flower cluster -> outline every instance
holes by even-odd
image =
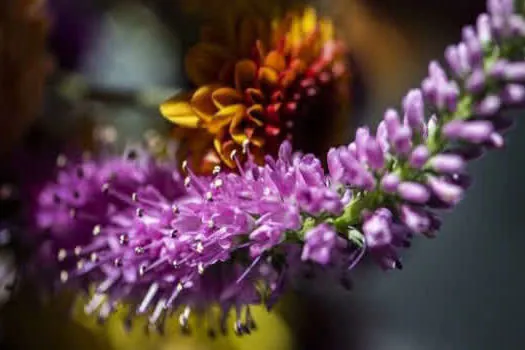
[[[258,164],[262,164],[266,154],[275,155],[282,140],[292,139],[294,124],[317,104],[327,102],[333,104],[337,88],[344,88],[347,69],[344,61],[342,44],[334,39],[332,23],[325,19],[318,19],[315,10],[308,8],[301,13],[289,13],[284,19],[273,22],[259,18],[240,18],[233,40],[228,40],[215,31],[204,31],[202,42],[193,47],[186,56],[187,70],[190,79],[198,88],[190,94],[178,95],[161,105],[161,114],[181,128],[175,131],[175,136],[183,140],[182,159],[189,157],[190,165],[199,173],[209,174],[215,165],[223,164],[232,169],[236,167],[229,155],[234,150],[240,151],[247,143]]]
[[[50,261],[58,261],[62,268],[71,267],[69,256],[79,254],[79,247],[92,242],[92,237],[99,234],[102,226],[107,224],[116,213],[129,207],[128,198],[139,186],[153,185],[168,198],[174,199],[186,193],[182,182],[174,172],[175,168],[168,163],[159,164],[140,147],[130,147],[122,157],[108,157],[101,160],[94,159],[88,154],[70,159],[63,155],[58,156],[56,162],[58,170],[55,181],[45,184],[41,187],[32,204],[29,219],[30,230],[36,236],[40,251],[37,257],[39,261],[45,263],[38,266],[39,271],[44,266],[48,266],[51,273],[58,267]],[[116,191],[127,196],[108,195]],[[63,271],[61,278],[67,280],[67,271]]]
[[[60,269],[61,283],[77,286],[95,285],[95,292],[84,310],[89,313],[97,312],[101,321],[108,317],[121,300],[133,306],[130,316],[150,312],[149,322],[152,327],[162,327],[167,312],[182,310],[179,318],[182,330],[188,330],[188,318],[191,311],[206,312],[210,335],[226,331],[227,315],[234,308],[237,316],[233,326],[237,334],[249,333],[256,325],[250,314],[250,305],[264,303],[269,307],[276,301],[285,285],[306,260],[326,264],[330,263],[341,270],[341,278],[346,278],[345,271],[363,251],[337,235],[330,225],[314,226],[314,221],[303,222],[303,215],[317,216],[342,214],[344,204],[338,192],[328,187],[320,161],[311,155],[292,154],[291,146],[287,141],[281,148],[278,160],[259,167],[251,160],[244,166],[238,165],[242,175],[216,170],[212,178],[199,178],[185,165],[188,175],[183,182],[172,169],[145,168],[146,163],[126,158],[102,162],[86,161],[71,165],[59,174],[57,182],[46,187],[41,193],[35,216],[38,226],[50,233],[53,253]],[[301,250],[295,243],[300,236],[306,241],[305,249]],[[295,232],[298,238],[286,238],[283,232]],[[217,315],[213,315],[213,307],[218,305],[221,309]],[[234,151],[231,158],[238,164],[239,158]],[[58,266],[47,263],[55,271]]]
[[[318,266],[340,278],[346,284],[346,274],[368,253],[385,269],[400,268],[399,248],[408,246],[414,235],[433,236],[441,224],[434,210],[453,207],[459,202],[470,183],[464,164],[489,149],[503,146],[503,133],[511,123],[501,115],[505,109],[525,103],[523,43],[525,36],[525,20],[509,0],[489,0],[488,13],[479,16],[477,26],[464,28],[462,42],[446,49],[449,74],[436,62],[431,63],[421,88],[410,91],[403,101],[401,112],[387,110],[375,134],[366,128],[358,129],[354,143],[330,150],[327,155],[328,173],[324,172],[320,160],[309,154],[293,153],[290,142],[281,143],[277,158],[266,156],[264,164],[258,164],[249,144],[240,150],[234,149],[227,156],[240,172],[223,171],[217,166],[209,177],[199,177],[185,161],[184,191],[173,191],[180,183],[178,175],[164,178],[154,176],[136,177],[145,168],[136,162],[127,169],[96,163],[92,171],[93,183],[78,179],[78,174],[67,172],[59,176],[59,186],[49,191],[60,196],[61,201],[44,200],[35,215],[56,233],[64,227],[59,204],[67,197],[67,206],[99,209],[93,237],[83,241],[83,231],[66,229],[71,237],[80,236],[81,245],[58,252],[58,259],[68,263],[60,275],[63,283],[80,278],[96,285],[95,293],[86,307],[87,312],[97,312],[102,319],[106,318],[121,300],[132,306],[130,315],[149,313],[149,325],[161,327],[167,314],[180,310],[179,319],[182,329],[188,330],[188,318],[192,312],[204,314],[211,335],[225,330],[230,309],[235,311],[234,329],[238,335],[248,333],[256,326],[250,314],[250,305],[263,303],[271,307],[291,282],[306,268]],[[81,204],[71,191],[80,188],[91,193]],[[55,198],[44,190],[43,198]],[[57,243],[63,242],[59,235],[53,235]],[[213,313],[218,304],[220,313]]]

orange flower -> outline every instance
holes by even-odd
[[[237,166],[230,156],[233,151],[248,151],[261,163],[265,154],[275,154],[281,142],[294,136],[294,124],[310,112],[313,106],[322,103],[334,104],[334,86],[345,85],[347,70],[343,60],[344,51],[341,44],[334,40],[332,23],[325,19],[318,19],[315,10],[308,8],[300,13],[290,13],[281,20],[271,21],[257,20],[246,18],[241,20],[233,40],[226,40],[232,36],[208,38],[195,46],[186,57],[188,76],[199,87],[190,94],[176,96],[162,104],[161,113],[170,121],[185,129],[199,129],[199,151],[192,153],[191,165],[198,171],[210,168],[209,159],[197,156],[205,149],[215,152],[222,163],[232,169]]]

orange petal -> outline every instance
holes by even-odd
[[[257,126],[261,126],[264,124],[262,120],[264,120],[264,108],[260,105],[254,105],[247,109],[247,114],[250,118],[250,120],[254,122]]]
[[[215,149],[212,148],[199,155],[195,155],[193,158],[193,164],[198,164],[195,168],[195,172],[199,175],[210,175],[213,171],[216,166],[220,164],[221,160]]]
[[[238,105],[233,105],[220,109],[206,125],[209,132],[213,134],[219,133],[222,129],[232,122],[236,115],[244,115],[245,111],[244,106],[237,104]]]
[[[212,134],[216,134],[218,133],[231,122],[231,116],[223,116],[219,117],[215,116],[212,120],[212,121],[207,124],[207,130]]]
[[[194,84],[199,86],[218,81],[218,73],[222,67],[231,57],[230,53],[223,47],[218,45],[203,42],[197,44],[189,50],[185,58],[185,65],[188,77]]]
[[[305,10],[302,17],[302,31],[305,35],[311,33],[316,30],[317,26],[317,15],[315,9],[311,7],[309,7],[305,9]]]
[[[214,91],[218,88],[217,85],[205,85],[196,90],[191,99],[191,104],[196,114],[205,121],[208,122],[211,120],[213,115],[217,112],[217,108],[213,102],[212,97]]]
[[[258,78],[261,85],[261,87],[268,88],[272,88],[276,86],[278,82],[279,78],[279,76],[277,72],[273,69],[268,67],[261,67],[259,70],[259,74]]]
[[[307,68],[307,64],[303,61],[299,59],[295,59],[290,63],[290,67],[299,73],[303,73],[306,69]]]
[[[183,96],[179,95],[173,97],[166,101],[161,104],[160,109],[161,114],[169,121],[183,127],[191,128],[195,128],[199,127],[200,123],[200,119],[192,108],[189,102],[187,102]]]
[[[214,91],[212,95],[213,102],[218,109],[224,108],[231,105],[238,104],[242,103],[242,97],[240,93],[236,90],[232,88],[226,87],[222,87]]]
[[[266,143],[267,139],[266,141],[267,136],[265,133],[264,128],[256,128],[253,134],[250,139],[250,142],[254,145],[258,147],[263,147]]]
[[[297,47],[300,45],[303,33],[302,30],[302,20],[296,17],[294,17],[291,22],[291,26],[290,30],[287,34],[287,42],[288,42],[290,46],[288,49],[292,49]]]
[[[271,24],[272,30],[271,39],[271,43],[270,43],[272,47],[276,47],[282,49],[282,45],[287,33],[290,29],[293,17],[292,13],[287,15],[281,20],[273,20]]]
[[[262,41],[263,40],[257,40],[256,43],[256,52],[258,56],[257,59],[260,61],[262,61],[266,54],[266,47]]]
[[[286,65],[285,59],[283,55],[277,51],[273,49],[266,57],[264,62],[264,66],[267,66],[273,69],[278,72],[280,72],[284,70]]]
[[[230,125],[229,130],[230,134],[232,138],[237,144],[242,145],[244,141],[248,139],[248,137],[245,132],[244,127],[247,121],[246,116],[245,114],[236,114],[233,118]]]
[[[235,69],[235,85],[238,91],[243,91],[249,87],[253,87],[256,78],[257,66],[253,61],[249,60],[241,60],[236,64]]]
[[[253,135],[250,139],[250,143],[258,147],[263,147],[265,143],[265,141],[264,137]]]
[[[319,24],[320,28],[321,35],[321,39],[323,43],[333,40],[334,36],[334,31],[333,24],[330,20],[326,19],[321,19]]]
[[[291,69],[291,70],[286,71],[286,73],[282,76],[281,81],[282,86],[285,88],[290,86],[295,81],[297,77],[297,73],[296,71]]]
[[[236,149],[236,145],[230,140],[225,141],[221,138],[215,138],[214,141],[214,147],[224,164],[225,164],[230,168],[235,168],[236,166],[235,162],[234,162],[231,157],[232,152]]]
[[[265,100],[266,100],[264,95],[259,89],[253,88],[248,88],[247,90],[246,88],[246,93],[248,96],[252,104],[264,104]]]

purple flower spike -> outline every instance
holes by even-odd
[[[139,149],[130,149],[124,157],[114,157],[100,162],[89,160],[77,162],[67,159],[63,156],[59,156],[57,162],[59,170],[56,182],[46,185],[41,192],[34,210],[34,230],[46,230],[56,239],[55,243],[62,248],[73,248],[77,245],[86,243],[98,231],[100,226],[106,224],[115,211],[128,207],[133,193],[139,185],[156,181],[167,184],[158,189],[168,192],[173,199],[186,193],[181,180],[178,184],[172,175],[175,168],[170,166],[157,165],[152,158]],[[118,192],[121,196],[112,195]],[[69,233],[75,231],[75,236]]]
[[[461,76],[466,73],[464,64],[462,64],[458,47],[454,45],[451,45],[446,48],[445,55],[448,64],[457,76]]]
[[[394,147],[398,154],[403,155],[407,154],[410,150],[412,146],[412,132],[410,128],[406,126],[401,126],[397,131],[393,138],[392,142]]]
[[[430,194],[426,187],[418,183],[414,182],[402,182],[398,187],[398,193],[403,199],[414,203],[423,204],[427,202],[430,198]]]
[[[473,71],[473,72],[469,77],[466,82],[466,87],[471,93],[476,94],[477,94],[483,91],[485,87],[486,79],[485,74],[482,69],[477,69]]]
[[[465,162],[461,156],[453,154],[441,154],[437,155],[430,160],[430,166],[435,170],[440,173],[454,174],[459,173],[463,171],[465,167]]]
[[[344,170],[339,157],[339,150],[334,148],[331,148],[328,153],[327,156],[327,161],[330,177],[339,183],[342,179],[344,174]]]
[[[444,94],[445,104],[448,110],[448,111],[452,111],[456,110],[458,101],[459,92],[459,88],[455,82],[451,82],[445,86],[444,90]]]
[[[318,215],[324,212],[339,215],[343,209],[343,205],[340,196],[334,191],[323,188],[312,188],[304,188],[298,191],[297,200],[302,210],[312,215]]]
[[[343,147],[337,151],[337,155],[340,163],[343,169],[342,182],[348,184],[352,184],[358,187],[362,188],[366,190],[370,190],[374,188],[375,184],[375,180],[373,176],[351,153],[347,148]]]
[[[514,10],[514,7],[513,0],[488,0],[487,3],[487,9],[491,16],[496,17],[501,17],[505,18],[508,17],[513,14]]]
[[[524,36],[525,34],[525,20],[521,17],[516,15],[512,15],[509,19],[509,24],[512,37],[513,36]]]
[[[487,141],[487,146],[493,148],[500,149],[504,147],[505,146],[505,142],[503,136],[500,134],[495,132],[493,133],[492,133],[488,142]]]
[[[421,128],[424,123],[424,104],[422,94],[420,90],[414,89],[409,92],[405,98],[403,102],[403,108],[405,112],[405,123],[411,128],[416,131],[420,132]]]
[[[356,158],[361,162],[366,162],[367,160],[367,145],[370,138],[370,133],[368,129],[369,128],[358,128],[356,132],[356,138],[355,142],[356,152]]]
[[[505,67],[504,74],[505,79],[511,82],[521,82],[525,81],[525,62],[520,62],[516,63],[513,63],[509,64]]]
[[[488,75],[492,78],[497,80],[501,80],[504,79],[505,75],[506,68],[508,64],[507,60],[503,59],[501,59],[497,61],[489,68],[488,73]]]
[[[382,213],[375,213],[365,221],[363,225],[363,230],[365,237],[367,246],[371,249],[384,247],[389,246],[392,242],[393,237],[390,226],[391,225],[391,221],[387,215],[382,215]],[[387,209],[383,208],[385,211],[389,211]]]
[[[501,100],[502,99],[497,96],[493,95],[489,95],[483,99],[476,107],[476,113],[481,116],[486,117],[492,116],[497,113],[500,109],[501,105]]]
[[[390,138],[391,141],[393,139],[391,139],[397,132],[401,125],[399,115],[396,110],[390,109],[385,112],[384,119],[385,124],[387,132]]]
[[[478,17],[476,25],[477,29],[477,35],[479,40],[482,45],[486,45],[491,42],[492,38],[491,27],[490,19],[489,15],[485,14],[482,14]]]
[[[385,192],[389,193],[393,193],[397,192],[399,184],[400,184],[400,180],[399,175],[390,173],[391,174],[387,174],[382,178],[381,183],[381,187]]]
[[[494,129],[492,123],[485,121],[475,121],[465,122],[457,120],[450,122],[444,126],[443,131],[444,135],[448,138],[452,140],[463,140],[472,143],[479,144],[485,142],[490,139]]]
[[[249,237],[252,242],[253,242],[250,247],[250,253],[252,257],[256,257],[275,246],[280,242],[283,237],[283,229],[276,225],[268,224],[259,227],[252,232]]]
[[[459,186],[449,183],[446,180],[437,178],[429,175],[428,183],[433,193],[438,198],[442,201],[447,204],[454,205],[458,203],[462,198],[464,190]]]
[[[235,313],[233,328],[238,335],[247,334],[255,327],[249,306],[263,303],[269,309],[306,269],[317,263],[339,280],[366,255],[371,255],[384,269],[401,268],[398,251],[408,247],[417,233],[432,237],[441,226],[434,210],[454,208],[472,182],[465,169],[466,162],[504,144],[503,132],[513,124],[502,112],[525,103],[525,62],[522,56],[525,22],[521,13],[514,13],[514,0],[489,0],[488,13],[479,16],[476,26],[463,29],[462,42],[448,47],[445,54],[448,65],[431,62],[420,89],[410,90],[402,102],[402,114],[392,109],[387,110],[375,133],[367,128],[360,128],[353,143],[330,149],[327,155],[328,175],[323,169],[321,160],[312,155],[294,153],[289,142],[282,143],[276,159],[267,155],[265,164],[257,165],[252,154],[243,168],[235,151],[230,158],[239,164],[238,173],[217,170],[210,177],[197,177],[186,165],[184,180],[176,170],[176,162],[159,163],[143,152],[134,152],[132,157],[71,163],[60,160],[61,169],[56,179],[44,187],[30,211],[37,250],[44,258],[36,258],[39,272],[52,272],[54,280],[78,290],[93,285],[97,290],[85,308],[88,313],[97,312],[101,320],[107,319],[117,302],[126,302],[134,314],[149,314],[149,326],[161,328],[166,315],[178,312],[181,329],[188,331],[190,313],[198,313],[211,332],[226,330],[228,314]],[[219,305],[219,320],[209,309]]]
[[[388,134],[387,125],[385,121],[384,120],[379,123],[377,130],[376,139],[378,143],[381,148],[382,152],[386,154],[390,149],[389,138]]]
[[[411,167],[415,168],[416,169],[420,169],[424,166],[428,159],[430,155],[429,151],[427,147],[423,145],[418,145],[412,152],[409,160]]]
[[[523,85],[515,84],[507,84],[504,89],[502,95],[503,102],[510,105],[518,105],[522,104],[525,99],[525,88]]]
[[[375,170],[379,170],[383,168],[385,160],[384,159],[384,154],[378,142],[374,138],[369,138],[365,146],[366,148],[366,158],[371,168]]]
[[[482,63],[483,54],[482,49],[482,45],[478,38],[473,26],[468,26],[463,29],[463,39],[466,45],[468,53],[468,58],[469,64],[473,67],[479,67],[480,63]]]
[[[424,233],[428,232],[431,228],[432,222],[428,213],[423,209],[422,209],[407,205],[401,205],[401,220],[409,229],[415,233]]]
[[[331,260],[331,254],[336,242],[337,234],[331,226],[327,224],[322,224],[310,230],[305,235],[305,244],[303,248],[301,258],[303,261],[310,260],[322,265],[328,264]]]

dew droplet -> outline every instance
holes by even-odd
[[[101,187],[101,192],[105,194],[107,194],[108,193],[110,188],[110,184],[108,183],[104,183]]]
[[[57,257],[59,262],[61,262],[65,260],[67,256],[67,253],[65,249],[61,249],[58,253],[58,257]]]
[[[67,163],[67,157],[65,155],[61,154],[57,157],[56,163],[59,168],[64,168]]]
[[[198,242],[196,247],[196,251],[200,254],[204,251],[204,247],[202,242]]]
[[[98,236],[101,232],[101,227],[100,225],[96,225],[96,227],[95,225],[92,232],[93,236]]]
[[[127,245],[129,242],[129,236],[126,234],[121,234],[119,237],[119,243],[122,245]]]
[[[60,279],[62,283],[66,283],[68,281],[69,275],[67,271],[62,271],[60,274]]]

